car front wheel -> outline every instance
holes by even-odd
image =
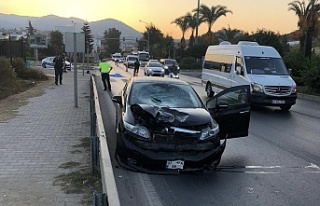
[[[42,66],[44,68],[46,68],[46,64],[43,63]]]

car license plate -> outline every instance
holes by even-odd
[[[183,169],[184,165],[184,161],[180,160],[177,160],[173,161],[167,161],[166,165],[166,169]]]
[[[285,100],[272,100],[272,104],[285,104]]]

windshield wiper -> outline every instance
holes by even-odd
[[[153,97],[151,97],[153,101],[160,102],[161,102],[161,100],[157,98]]]

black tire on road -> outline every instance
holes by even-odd
[[[290,110],[292,105],[282,105],[284,106],[280,106],[280,107],[282,111],[286,111]]]

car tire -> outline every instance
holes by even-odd
[[[207,97],[211,97],[215,94],[214,93],[212,89],[211,83],[207,83],[206,87],[206,91]]]
[[[292,105],[282,105],[284,106],[280,106],[280,107],[282,111],[286,111],[290,110]]]
[[[213,166],[216,167],[220,164],[221,158],[221,156],[218,160],[213,163]]]
[[[43,63],[42,66],[44,68],[46,68],[46,64]]]

